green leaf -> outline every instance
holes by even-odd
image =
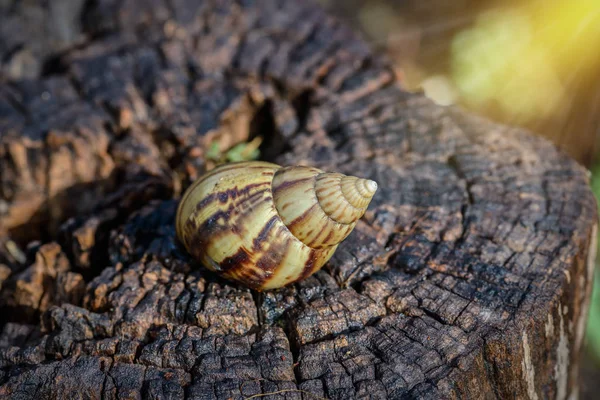
[[[222,156],[218,143],[219,142],[213,141],[215,142],[212,142],[206,154],[206,158],[211,160],[216,161],[220,160]]]
[[[594,283],[587,325],[586,336],[586,345],[588,349],[593,355],[596,360],[600,361],[600,275],[595,271]],[[593,166],[592,171],[591,188],[597,200],[600,199],[600,164]],[[600,247],[600,236],[596,238],[596,245]]]
[[[260,154],[258,147],[261,141],[259,138],[247,143],[241,143],[236,145],[226,152],[226,157],[230,162],[245,161],[250,161],[255,160],[259,158]]]

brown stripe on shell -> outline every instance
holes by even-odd
[[[324,239],[320,239],[321,234],[323,233],[324,229],[321,229],[320,233],[307,245],[311,247],[312,248],[317,243],[329,243],[329,242],[334,234],[333,230],[332,229],[328,229],[328,231],[327,235]],[[325,229],[326,225],[324,225]]]
[[[186,191],[180,201],[176,217],[176,226],[177,234],[180,238],[183,233],[184,227],[180,225],[183,223],[181,214],[183,204],[188,201],[188,197],[193,194],[197,187],[204,183],[209,178],[217,174],[237,169],[255,169],[257,168],[264,169],[264,167],[250,167],[243,165],[234,165],[232,166],[218,167],[205,175],[193,184]],[[269,185],[269,182],[260,182],[262,183],[246,185],[241,191],[236,187],[237,192],[234,193],[232,188],[223,191],[212,193],[207,196],[198,204],[197,203],[188,216],[188,221],[195,212],[211,203],[216,197],[222,202],[226,202],[225,196],[235,198],[248,193],[251,190],[262,185]]]
[[[302,272],[298,278],[294,281],[297,282],[306,279],[307,277],[311,275],[315,267],[315,263],[318,257],[317,251],[318,253],[319,251],[320,250],[312,249],[311,249],[307,260],[305,264]]]
[[[199,226],[198,226],[193,218],[188,219],[184,227],[185,231],[184,235],[185,241],[184,245],[191,254],[198,259],[204,259],[204,251],[209,245],[211,237],[218,237],[225,231],[230,231],[226,224],[218,224],[219,220],[227,221],[232,210],[233,210],[233,205],[226,210],[221,210],[213,214],[208,218]]]
[[[264,252],[260,258],[256,261],[256,265],[261,271],[270,272],[271,274],[280,267],[283,259],[288,250],[289,246],[289,240],[283,240],[282,242],[272,243],[268,250],[269,251]]]
[[[261,291],[264,286],[266,279],[265,275],[261,273],[257,273],[256,269],[250,268],[243,268],[241,269],[236,269],[234,274],[232,271],[223,274],[226,278],[234,280],[234,281],[243,282],[244,285],[254,290]]]
[[[209,171],[187,188],[185,193],[181,200],[182,203],[188,196],[194,192],[195,188],[203,184],[207,180],[215,175],[223,173],[232,171],[238,169],[264,169],[264,166],[250,166],[243,165],[239,164],[219,166],[210,171]]]
[[[234,203],[226,209],[219,210],[212,214],[202,222],[199,226],[194,218],[189,218],[186,222],[184,228],[187,234],[191,234],[190,238],[197,235],[199,232],[208,233],[207,229],[212,228],[217,224],[215,223],[221,219],[227,221],[230,217],[230,215],[234,208]],[[224,226],[226,224],[221,224]]]
[[[252,215],[249,212],[237,214],[238,217],[233,221],[231,217],[233,211],[239,208],[239,203],[233,203],[225,210],[219,210],[207,217],[201,225],[196,228],[196,232],[202,232],[213,237],[217,236],[223,232],[231,233],[231,227],[235,225],[242,225],[246,219],[251,219]],[[268,202],[272,200],[271,196],[261,198],[261,195],[265,192],[258,192],[253,195],[245,199],[244,202],[254,202],[251,204],[258,204],[261,202]],[[217,224],[216,222],[222,219],[230,223]],[[189,221],[194,221],[191,217]],[[255,201],[257,197],[259,201]]]
[[[291,202],[288,203],[284,203],[286,204],[282,205],[281,210],[284,211],[289,207],[295,204]]]
[[[317,202],[310,207],[304,211],[301,215],[290,222],[287,226],[290,231],[292,231],[296,225],[305,222],[305,220],[309,218],[310,214],[313,212],[314,208],[318,207],[319,205]]]
[[[329,242],[335,234],[340,235],[337,237],[342,237],[344,241],[351,232],[355,228],[356,223],[346,224],[340,224],[338,223],[336,227],[337,232],[329,230],[326,237],[322,239],[320,239],[323,234],[324,230],[322,228],[317,236],[313,239],[309,245],[311,247],[316,246],[317,243],[329,243]],[[324,249],[322,246],[318,249]],[[338,245],[341,241],[337,243]]]
[[[255,265],[248,253],[255,253],[262,250],[260,243],[264,243],[264,238],[256,237],[253,242],[253,246],[259,247],[249,250],[241,246],[235,254],[224,259],[219,265],[220,270],[225,276],[235,280],[240,280],[254,289],[259,290],[267,279],[269,270],[274,269],[277,265],[267,265],[264,254]],[[218,230],[210,226],[204,226],[204,229],[211,229],[210,238],[218,238],[220,233],[227,233],[232,232],[230,228],[244,223],[246,219],[251,218],[251,213],[238,214],[240,218],[236,219],[233,224],[225,226],[219,226]],[[268,220],[258,236],[263,236],[267,237],[277,220],[277,215]],[[208,218],[205,222],[213,221],[216,218],[221,218],[220,213],[216,212]],[[269,196],[260,201],[270,202],[273,199]],[[230,210],[236,209],[233,203],[229,209]],[[205,248],[210,248],[210,243],[208,243]],[[262,272],[257,274],[256,268]],[[272,245],[267,254],[271,252]]]
[[[259,259],[255,263],[254,265],[261,273],[260,277],[254,270],[252,273],[256,289],[260,290],[269,279],[274,275],[275,271],[282,266],[282,262],[285,258],[291,244],[289,239],[284,239],[285,235],[275,235],[275,237],[279,237],[283,239],[280,241],[271,242],[269,248],[263,252]],[[246,268],[242,263],[228,271],[233,276],[237,276],[242,275],[246,276],[251,268]]]
[[[314,179],[314,177],[309,177],[307,178],[303,178],[287,181],[284,182],[278,185],[274,185],[272,189],[273,191],[286,190],[295,186],[300,185]]]
[[[228,271],[240,268],[244,268],[245,264],[251,261],[251,257],[249,256],[248,252],[244,247],[240,247],[235,254],[222,260],[219,264],[220,270],[224,272],[228,272]]]
[[[249,184],[240,189],[237,187],[227,189],[222,191],[214,192],[208,195],[200,202],[199,202],[195,208],[196,211],[205,207],[209,204],[216,200],[217,200],[223,204],[226,203],[230,199],[234,200],[242,196],[247,195],[250,191],[259,187],[265,186],[269,186],[271,182],[261,182],[259,183]],[[258,193],[263,193],[269,189],[268,187],[267,189],[257,192]]]
[[[184,227],[185,231],[184,237],[187,243],[184,243],[189,252],[198,257],[203,255],[198,253],[203,249],[209,249],[211,240],[204,244],[206,238],[216,239],[231,232],[238,234],[232,227],[243,226],[245,220],[252,218],[252,214],[248,212],[237,214],[237,218],[232,221],[232,215],[234,211],[240,207],[240,201],[231,203],[229,207],[225,210],[221,209],[210,215],[198,226],[194,218],[189,218]],[[253,193],[251,196],[241,199],[242,202],[254,205],[263,202],[272,202],[272,196],[261,197],[270,189],[267,189]],[[197,207],[193,214],[201,207]]]
[[[260,190],[247,197],[243,198],[236,202],[232,202],[230,207],[227,209],[231,211],[232,207],[237,208],[241,206],[240,202],[253,204],[257,197],[259,198],[263,196],[267,192],[269,191],[269,188],[265,188],[267,189]],[[201,201],[196,207],[190,216],[190,217],[203,208],[207,206],[212,202],[207,202]],[[218,195],[212,198],[213,201],[218,200],[222,203],[227,203],[227,201],[220,201],[223,199],[218,199]],[[265,196],[264,200],[271,199],[273,198],[270,196]],[[239,194],[236,199],[242,196]],[[207,217],[206,220],[207,220],[211,217]],[[242,193],[245,195],[246,193]],[[218,213],[219,211],[215,212]]]
[[[276,223],[279,219],[279,215],[274,215],[266,222],[261,230],[257,236],[253,240],[253,250],[257,251],[261,251],[265,243],[269,236],[270,231],[272,230]]]

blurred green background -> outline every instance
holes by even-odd
[[[360,31],[369,42],[393,60],[398,77],[408,90],[422,90],[430,98],[442,105],[457,104],[502,123],[521,126],[549,139],[591,171],[594,194],[600,199],[600,43],[600,0],[402,0],[318,0],[322,5]],[[581,399],[591,399],[600,397],[600,274],[596,273],[592,303],[589,316],[582,374]]]

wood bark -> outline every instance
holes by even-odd
[[[597,213],[587,171],[544,140],[525,131],[489,122],[454,107],[438,107],[419,93],[405,92],[386,59],[376,54],[348,28],[311,3],[286,0],[99,0],[80,3],[80,27],[66,44],[50,44],[38,53],[40,35],[23,36],[15,49],[11,30],[1,29],[3,68],[0,98],[0,398],[25,399],[100,398],[163,398],[236,399],[262,395],[266,398],[481,399],[567,399],[577,395],[579,355],[583,339],[594,262]],[[173,220],[180,192],[215,162],[209,156],[216,145],[221,151],[262,136],[261,159],[288,165],[301,164],[375,179],[381,186],[364,218],[322,271],[291,287],[259,294],[223,280],[193,262],[175,239]],[[26,79],[14,57],[29,51],[40,68]],[[2,20],[21,21],[27,6],[3,7]]]

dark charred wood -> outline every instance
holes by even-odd
[[[85,289],[85,283],[81,275],[71,271],[70,263],[58,244],[50,243],[40,247],[32,264],[20,271],[14,271],[2,284],[2,297],[0,297],[0,309],[6,320],[35,323],[39,321],[40,314],[49,309],[52,305],[65,303],[80,303]]]
[[[53,61],[56,55],[82,42],[85,38],[82,28],[80,15],[86,2],[85,0],[61,0],[45,2],[10,0],[0,1],[0,81],[6,79],[36,79],[42,74],[51,74],[56,72],[56,65]]]
[[[568,398],[578,391],[578,366],[590,294],[597,214],[586,171],[549,143],[524,131],[492,123],[455,108],[438,107],[422,95],[404,91],[385,59],[375,54],[344,25],[307,2],[275,1],[100,0],[76,2],[58,2],[4,2],[0,19],[0,280],[0,398],[30,399],[95,398],[158,398],[239,399],[257,395],[291,399]],[[381,186],[365,216],[322,271],[291,287],[260,293],[227,282],[193,262],[175,238],[174,219],[178,197],[187,186],[217,161],[210,156],[215,147],[220,151],[262,137],[261,158],[283,164],[305,164],[373,179]],[[68,3],[77,4],[80,24],[71,24],[66,42],[48,46],[53,34],[13,36],[29,13],[44,13]],[[16,73],[28,56],[37,65],[26,74]]]

